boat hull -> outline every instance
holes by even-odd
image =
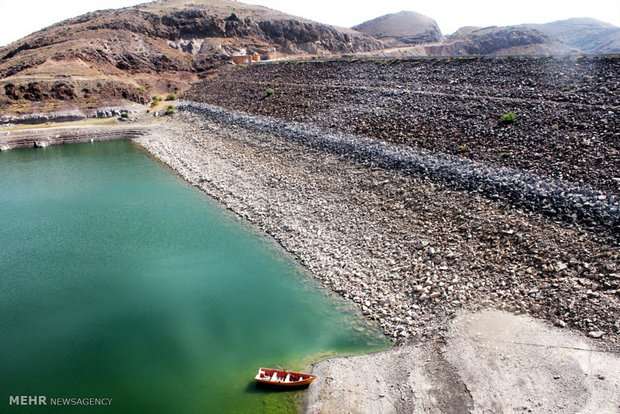
[[[295,389],[308,387],[317,377],[317,376],[311,374],[299,372],[274,369],[264,368],[260,368],[255,378],[256,384],[263,387],[283,389]]]

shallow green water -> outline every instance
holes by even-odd
[[[319,291],[280,250],[128,142],[118,142],[51,147],[44,150],[23,150],[0,153],[0,413],[40,412],[45,413],[250,413],[295,411],[296,393],[266,393],[249,384],[257,367],[278,365],[297,368],[321,354],[361,352],[386,346],[380,335],[368,329],[340,303]],[[43,395],[49,397],[112,397],[110,407],[9,407],[9,395]]]

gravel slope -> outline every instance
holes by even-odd
[[[511,168],[490,166],[458,157],[401,147],[359,136],[337,133],[308,124],[285,122],[274,118],[255,116],[229,111],[210,105],[191,102],[182,102],[179,108],[217,121],[224,124],[237,124],[251,131],[274,133],[284,138],[318,150],[328,152],[359,162],[388,169],[396,169],[419,176],[428,177],[457,189],[462,189],[482,194],[494,199],[498,198],[506,200],[518,206],[534,210],[573,223],[582,223],[589,227],[608,233],[610,238],[620,245],[620,201],[614,196],[608,196],[603,192],[596,192],[577,184],[555,180]]]
[[[285,138],[273,131],[257,131],[231,117],[226,120],[202,114],[179,113],[176,119],[137,141],[186,179],[271,235],[300,260],[324,286],[353,301],[368,319],[376,321],[387,335],[400,344],[445,333],[447,320],[459,309],[473,310],[491,307],[529,314],[549,320],[559,326],[576,328],[613,347],[620,338],[619,248],[595,233],[551,220],[531,211],[513,208],[510,204],[471,193],[452,189],[428,178],[362,163]]]

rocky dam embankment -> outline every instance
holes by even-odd
[[[248,115],[224,110],[215,106],[190,102],[182,102],[178,109],[195,113],[222,123],[238,125],[250,130],[277,134],[287,139],[371,166],[400,170],[439,181],[454,188],[483,194],[491,198],[502,198],[520,207],[526,208],[571,222],[580,223],[606,232],[615,240],[620,233],[620,201],[617,197],[576,184],[539,176],[512,168],[492,166],[451,155],[434,154],[427,150],[399,146],[360,136],[339,133],[306,124],[282,121],[274,118]]]
[[[313,124],[330,130],[357,135],[436,153],[451,155],[496,166],[513,168],[545,177],[576,183],[620,196],[620,57],[612,56],[562,58],[504,57],[425,58],[397,60],[371,59],[336,60],[260,65],[227,71],[196,85],[186,96],[190,99],[248,113]],[[514,112],[514,122],[502,122],[502,116]]]

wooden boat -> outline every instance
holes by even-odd
[[[264,368],[259,368],[258,372],[255,378],[256,383],[260,385],[279,388],[300,388],[309,386],[317,377],[317,376],[308,373],[296,372],[278,369]]]

